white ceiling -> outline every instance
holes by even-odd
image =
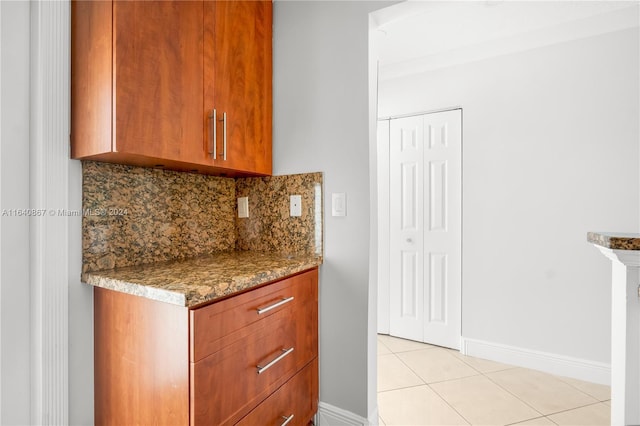
[[[373,32],[374,42],[380,63],[380,80],[389,79],[412,73],[425,71],[570,40],[638,26],[640,21],[640,1],[511,1],[407,1],[373,13],[372,17],[376,28]]]

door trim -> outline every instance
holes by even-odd
[[[30,290],[31,322],[30,326],[31,358],[31,424],[69,424],[69,416],[69,233],[71,218],[57,212],[69,209],[69,189],[70,73],[70,2],[66,0],[57,2],[45,2],[39,1],[31,3],[31,49],[30,152],[30,208],[47,209],[47,215],[30,217]]]
[[[390,277],[390,195],[390,151],[390,119],[378,120],[377,155],[377,184],[378,216],[378,249],[377,253],[378,267],[377,271],[378,277],[378,310],[377,333],[382,334],[390,334],[390,309],[389,305],[390,289],[389,283]]]

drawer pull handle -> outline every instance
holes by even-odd
[[[287,298],[283,298],[283,299],[273,304],[263,308],[258,308],[257,310],[257,314],[259,315],[269,311],[285,304],[295,299],[292,295],[291,297]]]
[[[288,349],[282,349],[282,353],[278,357],[274,359],[264,366],[257,365],[257,374],[261,374],[274,365],[280,361],[288,355],[293,352],[294,348],[295,347],[292,347]]]
[[[291,415],[287,417],[283,416],[281,417],[285,420],[281,425],[281,426],[285,426],[286,425],[294,418],[294,414],[291,414]]]

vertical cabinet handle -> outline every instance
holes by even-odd
[[[227,112],[223,113],[223,160],[226,161],[227,159]]]
[[[209,155],[212,155],[214,151],[213,143],[214,121],[214,110],[211,110],[211,111],[208,116],[208,147],[207,151]]]
[[[295,347],[292,347],[288,349],[282,349],[282,353],[277,357],[268,363],[264,366],[256,365],[257,370],[257,374],[261,374],[267,370],[280,361],[288,355],[293,352],[294,348]]]
[[[284,421],[281,425],[281,426],[285,426],[286,425],[294,418],[294,414],[291,414],[291,415],[287,417],[283,416],[281,416]]]
[[[214,161],[217,157],[217,151],[216,125],[217,121],[216,120],[216,109],[213,109],[209,115],[209,147],[208,152],[210,156],[213,156]]]
[[[215,161],[217,158],[217,112],[214,108],[209,115],[209,144],[208,153]],[[226,161],[227,159],[227,112],[223,113],[223,118],[218,121],[223,121],[223,160]]]

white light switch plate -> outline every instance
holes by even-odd
[[[336,217],[346,216],[346,193],[332,193],[332,216],[338,216]]]
[[[291,195],[290,198],[290,216],[293,217],[299,217],[301,216],[302,208],[301,195]]]
[[[248,218],[249,216],[248,201],[248,197],[240,197],[237,199],[238,203],[238,217],[241,218]]]

